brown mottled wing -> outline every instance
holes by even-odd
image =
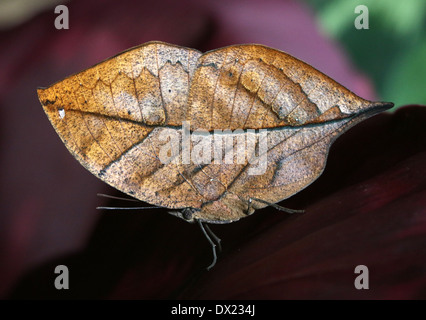
[[[161,134],[168,130],[179,133],[175,127],[182,124],[191,78],[195,70],[197,61],[201,53],[195,50],[157,42],[150,42],[127,51],[53,85],[48,88],[38,90],[39,98],[49,119],[67,148],[83,166],[104,181],[116,188],[141,200],[171,208],[194,207],[199,206],[200,197],[187,182],[182,185],[186,192],[178,197],[171,195],[167,190],[184,179],[178,166],[163,164],[158,157],[161,147],[167,142],[160,139]]]
[[[267,148],[263,158],[259,154],[241,165],[211,165],[212,176],[217,177],[226,190],[217,200],[204,203],[198,218],[215,221],[224,221],[237,220],[259,208],[266,207],[265,203],[253,200],[257,198],[271,203],[275,203],[287,198],[303,189],[315,180],[323,171],[330,145],[339,135],[352,126],[370,116],[391,106],[390,104],[374,103],[362,99],[312,67],[283,52],[259,45],[239,45],[211,51],[200,57],[190,90],[186,118],[191,124],[192,130],[201,129],[211,130],[218,129],[244,129],[247,137],[247,129],[267,130],[264,137],[255,132],[258,151],[261,141],[267,142]],[[203,188],[207,188],[216,181],[206,181]]]
[[[195,50],[157,42],[151,42],[127,51],[38,92],[40,100],[48,117],[68,149],[91,172],[114,187],[143,201],[170,208],[194,208],[193,218],[213,222],[235,221],[265,206],[265,202],[276,203],[300,191],[316,179],[324,169],[329,146],[340,134],[355,124],[392,105],[370,102],[360,98],[310,66],[282,52],[259,45],[244,45],[227,47],[202,54]],[[196,162],[193,155],[208,155],[203,162]],[[170,159],[164,162],[164,150],[170,150]],[[192,133],[191,139],[185,143],[190,128]],[[187,131],[183,126],[185,119],[188,123]],[[216,145],[222,138],[224,143]]]
[[[360,112],[365,108],[369,108],[370,102],[359,97],[309,65],[283,52],[260,45],[239,45],[216,50],[204,54],[199,60],[199,66],[195,72],[188,100],[188,110],[185,118],[190,121],[193,129],[253,129],[302,126],[306,124],[320,123],[331,120],[346,118]]]

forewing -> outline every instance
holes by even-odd
[[[311,183],[323,172],[330,145],[338,136],[355,124],[378,112],[388,109],[392,104],[370,102],[359,97],[309,65],[283,52],[259,45],[241,45],[228,47],[209,52],[201,56],[190,88],[186,118],[191,124],[191,128],[208,130],[243,129],[248,138],[248,129],[267,130],[263,139],[257,139],[256,152],[243,166],[223,167],[216,170],[218,174],[229,179],[223,182],[227,190],[219,201],[205,203],[200,217],[206,216],[211,220],[235,220],[244,216],[253,209],[265,207],[265,203],[253,201],[256,197],[272,204],[287,198],[303,189]]]
[[[199,202],[199,195],[194,195],[190,189],[184,197],[171,197],[165,193],[161,193],[164,184],[173,184],[182,177],[179,168],[171,166],[166,168],[159,158],[161,147],[168,142],[159,138],[165,131],[173,131],[176,136],[180,134],[177,126],[181,126],[187,99],[191,78],[196,67],[196,63],[201,53],[195,50],[156,42],[151,42],[129,50],[47,88],[38,90],[39,98],[49,119],[62,140],[69,150],[84,167],[104,181],[116,188],[139,199],[170,208],[185,207]]]

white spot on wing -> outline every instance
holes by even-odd
[[[59,111],[59,116],[62,120],[65,116],[65,110],[61,108],[62,109],[57,110]]]

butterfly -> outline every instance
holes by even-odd
[[[288,212],[299,211],[283,208],[276,204],[302,190],[320,176],[324,169],[330,145],[345,131],[369,117],[392,107],[392,103],[369,101],[361,98],[311,66],[281,51],[257,44],[235,45],[202,53],[197,50],[160,42],[149,42],[123,52],[96,65],[45,88],[38,88],[38,96],[45,112],[66,147],[83,166],[106,183],[139,200],[172,210],[170,213],[189,222],[197,222],[212,245],[214,258],[211,268],[216,261],[215,245],[211,238],[220,241],[205,224],[234,222],[270,205]]]

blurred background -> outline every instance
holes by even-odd
[[[57,136],[44,114],[36,96],[36,88],[49,85],[133,46],[152,40],[164,41],[205,51],[233,44],[246,43],[259,43],[285,51],[317,68],[363,98],[395,102],[395,108],[408,104],[426,104],[426,1],[422,0],[326,0],[263,0],[193,0],[119,1],[0,0],[0,204],[0,297],[5,297],[24,274],[48,260],[77,251],[84,247],[100,218],[100,214],[94,208],[105,203],[95,197],[98,192],[114,194],[113,190],[92,176],[73,159]],[[69,29],[56,29],[54,23],[59,14],[53,12],[58,4],[66,5],[69,11]],[[354,10],[360,3],[368,8],[369,29],[357,30],[353,24],[358,15]]]
[[[306,0],[314,11],[322,32],[335,40],[342,46],[354,65],[371,79],[379,96],[386,100],[393,101],[396,107],[413,103],[426,103],[426,92],[425,88],[426,78],[426,2],[421,0],[411,0],[403,2],[395,0],[381,1],[366,1],[356,0],[352,1],[338,0]],[[369,13],[369,30],[358,30],[353,27],[353,8],[359,5],[367,5]]]

